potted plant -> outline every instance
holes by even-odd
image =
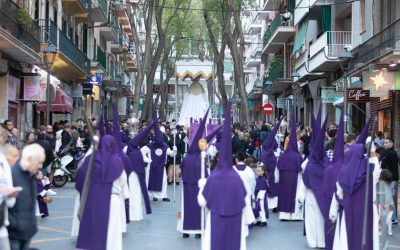
[[[21,8],[17,10],[17,21],[19,25],[27,25],[32,23],[32,19],[28,10],[24,8]]]

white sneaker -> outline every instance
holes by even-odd
[[[58,193],[56,192],[51,189],[50,189],[48,190],[47,191],[47,195],[54,196]]]
[[[393,234],[392,230],[388,230],[388,235],[390,236],[394,235]]]

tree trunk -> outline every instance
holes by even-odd
[[[230,46],[233,62],[234,60],[234,66],[235,84],[237,84],[238,89],[241,99],[242,111],[242,115],[245,119],[246,124],[249,124],[250,120],[250,113],[248,105],[246,89],[245,88],[245,81],[243,64],[244,42],[245,44],[241,21],[240,14],[236,6],[236,3],[232,0],[228,0],[228,3],[232,11],[235,25],[234,32],[233,36],[229,36],[230,38]],[[240,40],[240,49],[237,45],[238,35]]]

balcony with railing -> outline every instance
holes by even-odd
[[[251,35],[255,35],[261,32],[263,26],[262,21],[258,20],[252,22],[248,25],[247,30],[247,34]]]
[[[339,61],[339,57],[340,53],[344,51],[345,48],[351,46],[352,42],[352,31],[327,31],[322,34],[310,47],[309,54],[309,72],[329,71],[333,71],[337,70],[340,66]]]
[[[91,5],[91,9],[90,13],[91,17],[94,22],[99,22],[103,23],[107,22],[108,17],[108,13],[107,0],[92,0]]]
[[[67,81],[75,79],[75,78],[84,77],[89,74],[89,61],[86,56],[66,34],[60,29],[57,26],[52,20],[42,20],[37,20],[41,30],[41,40],[43,44],[41,47],[42,51],[46,47],[49,42],[53,44],[58,48],[59,53],[51,70],[56,72],[60,75],[62,79]]]
[[[264,48],[263,51],[264,54],[276,53],[289,39],[291,37],[295,34],[295,28],[292,21],[291,17],[286,18],[286,17],[278,13],[275,17],[270,26],[264,34],[263,39]]]
[[[25,18],[26,20],[21,21],[19,17],[24,10],[28,14],[26,10],[22,9],[11,0],[0,0],[0,39],[1,43],[0,50],[18,61],[26,63],[40,63],[41,58],[38,53],[40,50],[40,28],[29,18]]]
[[[366,67],[371,63],[378,64],[387,64],[398,63],[400,59],[400,19],[399,19],[380,32],[376,34],[372,37],[363,43],[359,46],[356,53],[351,61],[350,65],[349,70],[352,71]]]
[[[101,35],[105,40],[106,41],[116,42],[118,41],[119,25],[119,24],[116,18],[113,14],[110,14],[110,22],[108,26],[103,27],[99,27],[99,30]]]
[[[91,9],[91,1],[89,0],[62,0],[62,2],[68,6],[67,8],[63,8],[63,13],[64,11],[67,16],[74,16],[77,18],[87,18]]]

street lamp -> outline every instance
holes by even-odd
[[[46,97],[46,125],[50,125],[50,72],[51,68],[54,63],[57,53],[57,48],[51,43],[49,43],[47,47],[43,50],[43,60],[46,66],[47,74],[47,78]]]

